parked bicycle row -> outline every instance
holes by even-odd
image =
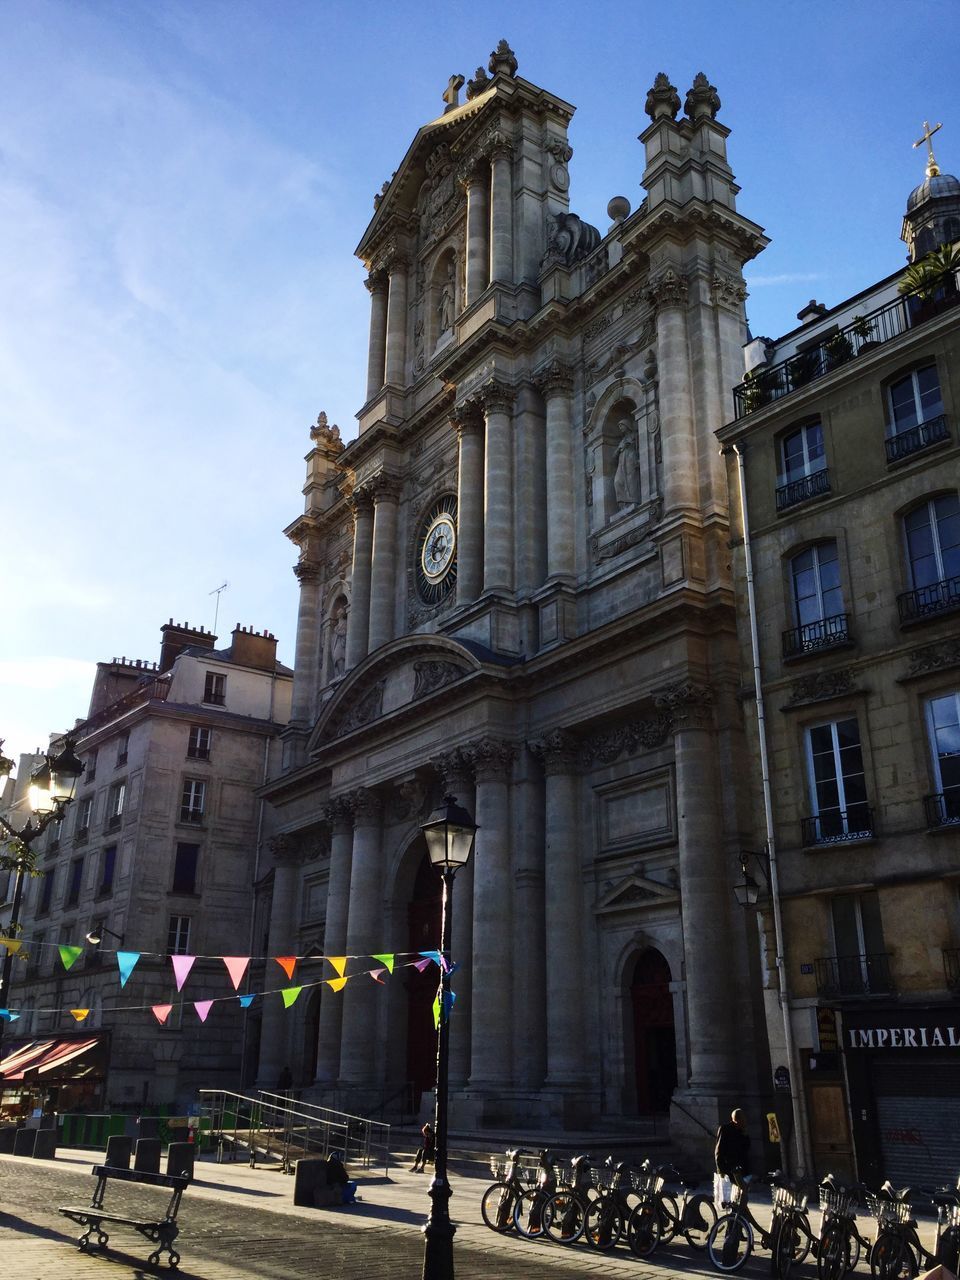
[[[623,1244],[637,1257],[648,1258],[661,1246],[683,1239],[693,1250],[706,1251],[715,1270],[725,1273],[740,1271],[756,1247],[770,1252],[771,1270],[782,1280],[809,1257],[816,1261],[818,1280],[839,1280],[865,1259],[875,1280],[909,1280],[923,1269],[942,1263],[955,1274],[960,1253],[960,1178],[955,1188],[920,1188],[936,1212],[936,1239],[932,1252],[922,1245],[914,1212],[914,1190],[909,1188],[898,1190],[886,1182],[876,1193],[861,1185],[845,1187],[829,1174],[817,1186],[821,1222],[816,1230],[811,1222],[808,1194],[778,1173],[770,1175],[772,1212],[769,1226],[759,1223],[749,1204],[751,1178],[734,1174],[727,1203],[719,1204],[671,1165],[653,1166],[649,1160],[636,1167],[610,1157],[597,1166],[586,1153],[575,1157],[565,1166],[544,1149],[535,1158],[519,1147],[490,1162],[495,1180],[483,1193],[480,1212],[487,1226],[499,1233],[514,1231],[526,1239],[541,1239],[568,1246],[582,1242],[595,1249],[607,1251]],[[867,1207],[877,1226],[872,1240],[860,1231],[858,1207]]]

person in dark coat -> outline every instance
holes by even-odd
[[[422,1144],[415,1156],[411,1171],[420,1172],[425,1171],[425,1163],[434,1161],[435,1151],[435,1137],[432,1125],[428,1122],[422,1127]]]
[[[739,1172],[744,1172],[748,1169],[750,1142],[750,1137],[746,1130],[746,1120],[744,1112],[740,1109],[735,1109],[731,1114],[730,1122],[722,1124],[718,1130],[715,1151],[715,1171],[722,1176],[730,1177]]]
[[[349,1179],[339,1152],[333,1151],[326,1162],[327,1186],[340,1186],[342,1190],[342,1203],[345,1205],[354,1203],[358,1182]]]

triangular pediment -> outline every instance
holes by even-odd
[[[600,898],[596,907],[597,913],[606,913],[658,906],[675,903],[679,900],[679,894],[676,888],[638,874],[631,874],[608,889]]]

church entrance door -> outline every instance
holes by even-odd
[[[421,1094],[434,1088],[436,1077],[437,1038],[433,1020],[433,1005],[438,989],[438,968],[431,962],[422,973],[412,966],[405,970],[408,999],[407,1035],[407,1076],[412,1092],[411,1105],[415,1110],[419,1107]],[[408,906],[409,950],[414,951],[438,949],[440,944],[442,899],[440,877],[424,851],[415,881],[412,898]]]
[[[669,966],[661,953],[654,949],[649,949],[638,956],[630,989],[633,1018],[637,1107],[639,1114],[660,1114],[668,1112],[671,1098],[677,1082],[676,1051],[673,999],[669,984],[671,979]]]

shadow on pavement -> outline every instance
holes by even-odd
[[[280,1193],[273,1190],[264,1190],[242,1186],[234,1183],[223,1183],[194,1177],[192,1185],[221,1191],[231,1194],[276,1199]]]
[[[0,1207],[0,1229],[7,1228],[21,1235],[28,1235],[50,1240],[61,1241],[69,1244],[75,1242],[75,1236],[49,1228],[45,1228],[34,1222],[23,1218]]]

